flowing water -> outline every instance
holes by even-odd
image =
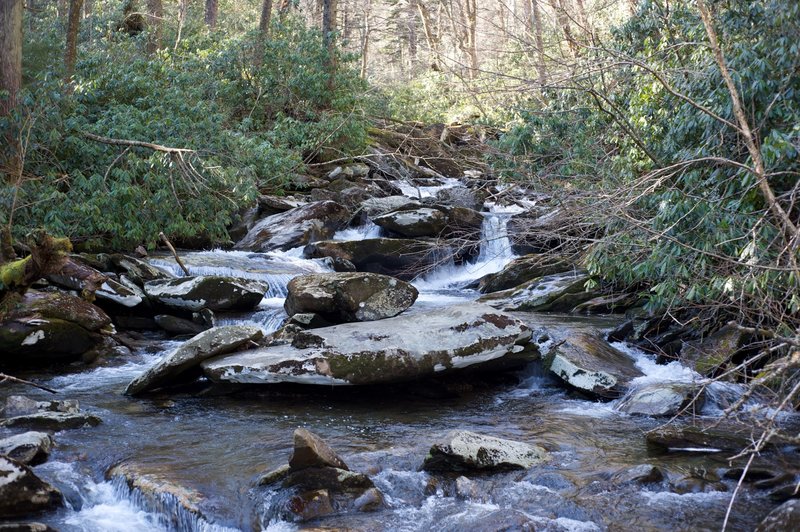
[[[288,462],[294,428],[305,427],[319,434],[336,449],[353,470],[367,472],[386,496],[387,507],[379,512],[330,517],[312,525],[370,531],[485,530],[518,530],[531,523],[538,530],[718,530],[731,493],[718,492],[675,495],[663,486],[611,485],[607,479],[615,470],[640,464],[660,465],[675,479],[695,468],[717,469],[727,466],[723,455],[650,455],[641,434],[661,422],[622,414],[610,403],[589,402],[565,390],[534,363],[513,378],[462,387],[461,393],[441,393],[439,389],[323,390],[229,396],[181,394],[131,398],[122,394],[127,383],[180,343],[163,340],[124,359],[99,367],[37,380],[103,418],[101,426],[56,433],[57,446],[49,461],[34,470],[65,492],[68,507],[37,519],[66,531],[247,530],[295,531],[304,525],[281,521],[274,510],[277,493],[254,485],[260,474]],[[528,471],[472,476],[470,480],[434,476],[418,470],[432,442],[453,429],[465,429],[488,435],[537,443],[551,452],[552,461]],[[192,274],[224,274],[267,281],[271,288],[257,311],[224,318],[221,323],[255,322],[269,332],[278,328],[285,317],[281,307],[289,278],[304,273],[328,271],[324,262],[300,259],[299,249],[284,253],[200,252],[182,256]],[[462,287],[486,273],[498,271],[513,258],[505,228],[513,210],[489,205],[483,228],[485,244],[475,264],[447,265],[415,282],[421,295],[411,312],[475,299],[479,294]],[[120,462],[180,489],[204,517],[186,511],[174,495],[148,496],[117,478],[106,480],[105,471]],[[545,328],[556,336],[564,329],[610,329],[619,318],[591,318],[544,314],[518,313],[534,330]],[[676,362],[661,367],[646,355],[621,344],[645,374],[634,385],[657,381],[694,381],[700,377]],[[744,490],[733,507],[732,530],[752,529],[770,507],[761,493]],[[336,238],[370,238],[378,233],[373,225],[338,233]],[[16,386],[3,387],[0,396],[21,393],[44,400],[52,397]],[[170,259],[160,258],[151,262],[179,275]],[[727,396],[742,392],[731,385],[714,393]],[[719,408],[710,400],[703,413],[716,414]]]

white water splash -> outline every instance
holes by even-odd
[[[342,241],[359,241],[369,239],[380,238],[382,234],[382,228],[370,220],[368,220],[365,224],[357,227],[344,229],[336,232],[333,237],[333,240]]]

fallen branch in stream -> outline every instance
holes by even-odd
[[[53,394],[57,394],[57,391],[39,384],[29,381],[8,375],[0,373],[0,383],[4,382],[9,381],[30,386],[46,391]]]
[[[179,257],[174,247],[167,237],[162,231],[158,234],[160,238],[168,248],[171,252],[177,263],[182,270],[187,276],[191,275],[188,269]]]

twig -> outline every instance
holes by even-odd
[[[53,394],[57,394],[57,391],[39,384],[29,381],[1,373],[0,374],[0,383],[7,381],[10,381],[31,386],[48,392]]]
[[[148,142],[134,140],[120,139],[114,139],[93,134],[86,132],[82,132],[83,136],[91,140],[105,144],[123,146],[143,147],[156,151],[170,154],[187,153],[193,153],[194,150],[182,148],[174,148]]]
[[[177,263],[186,275],[189,276],[191,275],[189,271],[179,257],[174,247],[169,240],[166,235],[160,231],[159,236],[171,252],[173,255]]]

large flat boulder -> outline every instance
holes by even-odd
[[[532,335],[530,329],[519,320],[483,305],[469,303],[432,311],[381,320],[379,329],[373,323],[350,323],[305,331],[295,336],[291,344],[277,345],[210,359],[202,364],[205,373],[212,381],[248,384],[258,383],[262,384],[286,382],[325,385],[363,385],[403,381],[481,365],[506,367],[529,357],[526,348]]]
[[[633,360],[624,353],[614,348],[597,334],[578,332],[569,335],[546,354],[543,359],[544,367],[570,386],[584,393],[603,399],[614,399],[624,394],[630,381],[644,375],[635,365]]]
[[[447,225],[447,216],[442,210],[424,207],[419,209],[396,211],[373,218],[374,223],[387,230],[405,237],[433,237],[442,234]]]
[[[136,395],[168,385],[184,375],[191,370],[197,368],[201,362],[209,358],[234,351],[246,343],[260,339],[263,335],[261,328],[255,326],[237,325],[231,325],[212,328],[197,335],[164,357],[144,373],[132,381],[125,390],[126,395]]]
[[[519,286],[528,281],[565,271],[568,267],[567,261],[560,257],[547,254],[532,254],[514,259],[499,272],[486,275],[479,280],[479,291],[483,293],[491,293],[509,289]]]
[[[586,292],[584,286],[589,277],[586,273],[579,271],[573,271],[544,276],[534,279],[514,288],[493,293],[482,296],[479,300],[500,309],[508,311],[569,311],[579,304],[596,296],[591,292]]]
[[[0,455],[4,455],[26,465],[36,465],[46,461],[53,447],[53,439],[49,434],[41,432],[31,431],[11,436],[0,440]]]
[[[63,498],[61,493],[51,485],[38,477],[26,466],[8,457],[0,456],[0,519],[19,517],[37,513],[52,509],[62,504]]]
[[[371,273],[328,273],[297,276],[289,282],[287,296],[284,307],[289,316],[304,313],[315,313],[331,323],[377,320],[396,316],[411,306],[417,298],[418,290],[410,284],[386,275]]]
[[[385,274],[405,280],[410,280],[438,264],[447,262],[451,255],[450,250],[433,240],[376,238],[353,241],[322,241],[311,244],[304,249],[304,257],[309,258],[321,258],[328,257],[347,260],[354,264],[358,271],[362,271]]]
[[[451,432],[440,442],[434,444],[424,462],[423,469],[430,471],[506,470],[519,469],[526,469],[546,461],[547,457],[544,449],[521,442],[487,436],[467,431],[460,430]]]
[[[187,311],[199,311],[203,309],[208,309],[214,311],[227,311],[250,310],[256,307],[262,300],[269,287],[264,283],[251,280],[219,276],[192,276],[165,280],[153,281],[145,283],[144,290],[148,298],[152,301],[167,307]]]
[[[321,201],[304,205],[282,213],[272,215],[264,218],[254,225],[245,236],[235,245],[235,249],[263,252],[277,250],[286,250],[305,245],[311,242],[331,238],[336,231],[345,227],[349,222],[351,214],[345,206],[332,201]]]

